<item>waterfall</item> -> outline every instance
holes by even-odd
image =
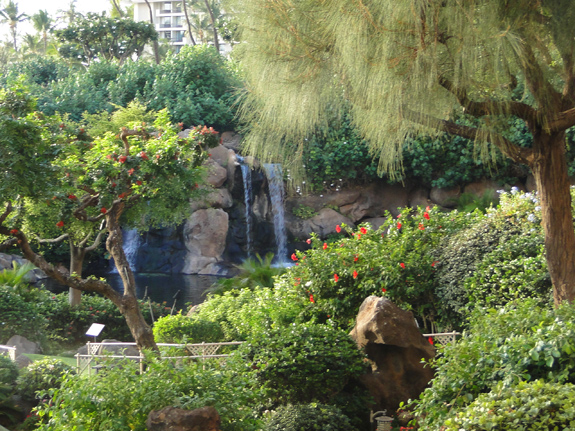
[[[264,164],[264,170],[268,180],[270,197],[274,224],[274,231],[276,239],[277,249],[276,257],[279,264],[287,264],[287,237],[285,225],[284,204],[284,189],[282,167],[278,164]]]
[[[138,251],[141,245],[142,240],[138,230],[134,229],[130,229],[126,230],[123,229],[123,249],[127,260],[133,272],[136,272],[136,267],[137,261]],[[113,263],[112,273],[117,273],[117,269]],[[112,264],[113,260],[112,258],[111,262]]]
[[[244,193],[245,216],[247,253],[248,257],[252,256],[253,241],[252,234],[252,219],[251,215],[252,195],[252,185],[251,170],[248,164],[247,165],[242,157],[237,154],[237,158],[240,164],[242,174]]]

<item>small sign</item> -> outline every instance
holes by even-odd
[[[105,325],[103,324],[93,323],[89,329],[86,333],[86,335],[96,337],[100,334],[103,329]]]

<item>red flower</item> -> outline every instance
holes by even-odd
[[[295,253],[294,252],[291,256],[291,258],[293,261],[297,261],[298,259]]]
[[[335,229],[337,233],[340,233],[341,232],[341,228],[340,225],[337,225]]]
[[[367,229],[363,227],[362,228],[361,226],[360,231],[362,234],[366,234],[367,233]]]
[[[107,210],[105,207],[102,207],[100,210],[100,211],[102,214],[106,214]]]
[[[404,269],[405,269],[405,265],[402,261],[402,263],[400,263],[401,268]]]
[[[358,274],[357,271],[354,270],[353,274],[353,278],[356,279],[357,279]]]
[[[116,187],[117,184],[114,182],[112,183],[112,187]]]
[[[401,223],[397,223],[397,228],[398,230],[401,229],[402,225]]]
[[[432,337],[428,337],[428,342],[432,345],[434,345],[434,341]]]
[[[334,278],[335,282],[338,282],[339,278],[340,277],[336,274],[334,274]]]
[[[122,199],[128,195],[124,192],[125,193],[121,193],[118,197],[121,199]]]
[[[440,261],[433,261],[431,264],[431,265],[433,268],[436,264],[437,263]]]
[[[156,159],[160,159],[160,155],[158,154],[155,155]]]
[[[427,206],[426,209],[426,211],[430,211],[430,206]]]
[[[140,152],[140,157],[144,160],[149,160],[147,154],[143,151]]]
[[[381,289],[384,294],[387,290],[386,289],[382,287],[382,289]]]
[[[311,239],[307,239],[306,242],[308,245],[311,244],[312,240],[311,242]]]
[[[18,229],[13,229],[9,231],[11,232],[10,233],[13,235],[15,235],[19,232]]]
[[[68,195],[68,198],[72,200],[76,200],[77,198],[75,195],[71,194],[72,195]]]
[[[323,246],[323,250],[326,250],[328,248],[328,244],[326,243],[324,243]]]
[[[128,173],[130,176],[134,173],[135,169],[133,168],[131,168],[128,172]]]
[[[57,227],[62,228],[64,225],[64,223],[61,219],[56,225]]]
[[[425,212],[423,215],[424,218],[428,220],[430,220],[430,217],[428,212]]]
[[[137,179],[136,184],[140,186],[141,184],[142,186],[142,181],[138,180]]]
[[[112,155],[106,155],[106,158],[110,160],[112,160]]]
[[[355,255],[354,260],[354,262],[357,262],[358,260],[358,255]]]
[[[315,303],[315,301],[313,295],[314,294],[310,294],[309,298],[311,303]]]
[[[121,163],[125,163],[126,159],[127,161],[127,156],[123,155],[119,157],[119,162]]]
[[[419,223],[419,227],[418,225],[419,230],[425,230],[425,225],[424,227],[423,223]]]
[[[361,239],[361,234],[357,234],[357,238],[358,240]]]

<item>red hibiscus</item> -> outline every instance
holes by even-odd
[[[9,231],[11,232],[10,233],[13,235],[15,235],[19,232],[18,229],[13,229]]]
[[[355,269],[353,273],[353,278],[356,279],[357,279],[358,275],[357,271]]]
[[[59,228],[62,228],[64,226],[64,222],[61,220],[57,223],[56,222],[56,226]]]
[[[397,228],[398,230],[402,228],[402,224],[401,223],[397,223]]]
[[[419,230],[425,230],[425,225],[424,227],[423,223],[419,223],[419,227],[418,225]]]
[[[428,342],[432,345],[434,345],[434,341],[432,337],[428,337]]]
[[[315,303],[315,301],[313,295],[314,294],[310,294],[309,298],[311,303]]]
[[[424,218],[428,220],[430,220],[430,216],[428,212],[426,211],[423,215]]]
[[[367,233],[367,229],[363,227],[362,228],[361,226],[360,231],[362,234],[366,234]]]
[[[384,294],[387,290],[386,289],[382,287],[382,289],[381,289]]]
[[[77,198],[75,195],[71,194],[72,195],[68,195],[68,198],[71,200],[76,200]]]
[[[336,274],[334,274],[334,279],[336,283],[338,282],[339,278],[340,277]]]
[[[107,209],[104,207],[103,206],[100,210],[100,211],[102,214],[106,214],[107,213]]]
[[[405,269],[405,265],[402,261],[402,263],[400,263],[401,268],[404,269]]]
[[[294,252],[291,256],[291,258],[293,261],[297,261],[298,259],[295,253]]]
[[[128,173],[130,176],[134,173],[135,169],[133,168],[131,168],[128,172]]]
[[[311,239],[307,239],[306,242],[308,245],[311,244],[312,240]]]
[[[119,157],[119,162],[123,164],[127,160],[127,156],[123,155]]]
[[[328,248],[328,244],[326,243],[324,243],[323,246],[323,250],[326,250]]]
[[[147,154],[143,151],[140,152],[140,157],[144,160],[149,160]]]
[[[336,227],[336,229],[335,227],[337,233],[340,233],[341,232],[341,228],[338,224]]]
[[[142,186],[142,181],[138,180],[137,179],[136,184],[140,186],[141,184]]]

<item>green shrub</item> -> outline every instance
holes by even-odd
[[[279,406],[266,422],[266,431],[351,431],[356,430],[352,426],[348,417],[343,414],[337,407],[330,405],[311,403],[310,404]]]
[[[546,383],[541,380],[531,382],[520,382],[517,386],[505,387],[500,384],[493,391],[481,395],[472,403],[453,418],[447,420],[443,429],[447,431],[458,431],[462,429],[472,431],[506,430],[535,431],[560,430],[575,429],[575,386],[571,384]]]
[[[18,368],[16,364],[8,357],[0,354],[0,386],[5,385],[10,386],[14,385],[19,374]]]
[[[12,288],[4,286],[0,286],[0,314],[2,322],[0,325],[0,343],[5,343],[8,339],[14,335],[20,335],[37,342],[43,342],[46,337],[46,318],[40,314],[37,304],[27,301]]]
[[[422,416],[421,423],[422,429],[439,429],[446,419],[467,406],[481,394],[492,391],[499,382],[506,388],[512,387],[521,381],[529,381],[543,379],[550,383],[575,383],[575,307],[567,303],[553,310],[549,305],[540,306],[535,300],[529,299],[510,304],[499,310],[490,310],[486,315],[484,310],[476,310],[470,320],[470,326],[457,343],[449,344],[435,362],[436,372],[431,387],[425,390],[418,403],[416,410]]]
[[[60,360],[52,359],[43,359],[34,362],[27,367],[20,376],[17,381],[17,386],[19,394],[26,400],[32,400],[41,399],[45,397],[49,390],[59,388],[66,375],[75,374],[75,369]]]
[[[301,320],[305,304],[293,289],[270,288],[256,287],[258,288],[227,291],[221,295],[212,295],[199,308],[196,318],[219,323],[224,333],[225,341],[242,341],[255,334],[260,334],[270,329],[286,327],[293,323]]]
[[[158,410],[168,406],[191,409],[207,406],[214,406],[220,414],[223,431],[254,431],[262,429],[251,407],[260,402],[258,392],[249,388],[254,386],[247,375],[238,375],[227,367],[212,361],[192,362],[178,365],[165,360],[158,360],[149,356],[146,371],[140,375],[138,365],[127,360],[121,366],[109,367],[103,372],[91,377],[76,377],[67,379],[60,390],[56,392],[52,403],[41,405],[39,415],[47,422],[38,429],[43,430],[83,429],[93,431],[145,431],[147,416],[151,410]]]
[[[153,330],[155,340],[159,343],[184,343],[219,342],[223,340],[224,334],[219,323],[193,317],[184,316],[180,313],[175,315],[167,316],[158,319],[154,325]]]
[[[311,207],[303,205],[299,205],[299,206],[294,208],[292,211],[295,216],[304,219],[309,219],[319,214]]]
[[[347,383],[364,372],[363,356],[347,333],[326,325],[306,324],[294,325],[290,327],[267,331],[252,338],[241,346],[238,353],[243,359],[245,369],[251,373],[274,405],[280,404],[310,402],[330,403],[336,395],[343,391]]]

